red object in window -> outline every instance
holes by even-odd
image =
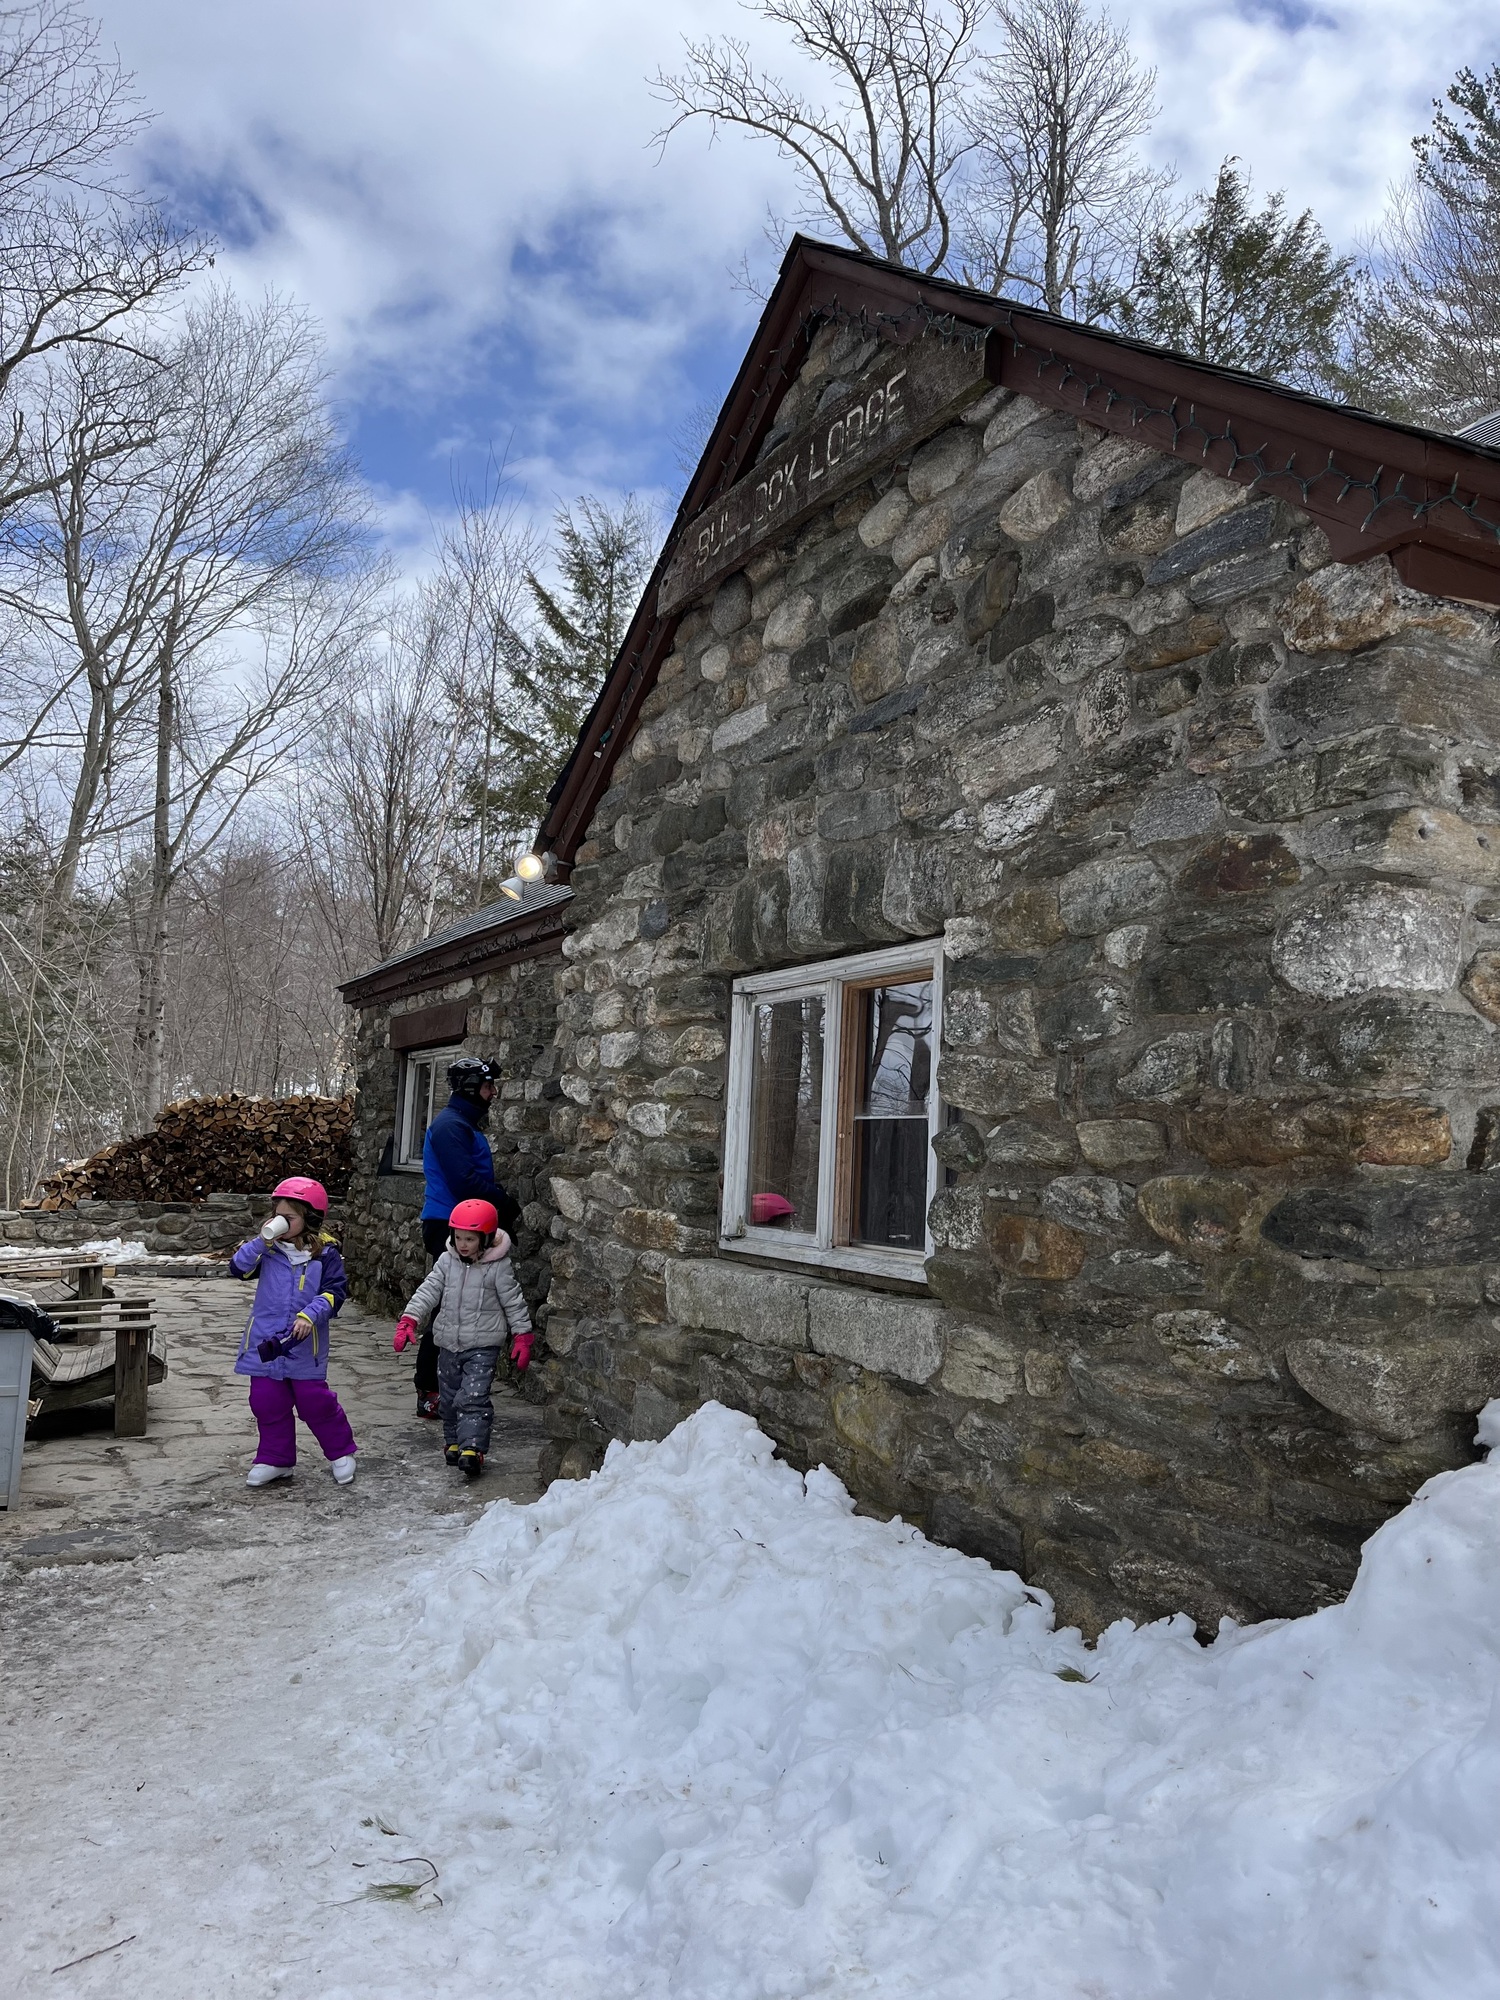
[[[752,1194],[750,1218],[752,1225],[768,1225],[792,1217],[795,1212],[793,1204],[780,1194],[767,1192]]]

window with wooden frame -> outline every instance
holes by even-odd
[[[455,1058],[456,1050],[450,1046],[434,1049],[409,1051],[403,1055],[392,1165],[396,1170],[421,1171],[425,1133],[439,1104],[446,1066]]]
[[[926,1217],[940,1171],[932,1147],[940,1116],[936,1082],[941,996],[941,940],[739,979],[733,989],[721,1248],[884,1275],[918,1279],[930,1248]]]

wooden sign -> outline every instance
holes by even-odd
[[[879,464],[924,440],[998,380],[998,347],[986,330],[975,328],[973,343],[930,335],[908,345],[887,347],[883,366],[867,371],[865,381],[802,428],[686,526],[658,590],[658,612],[665,617],[740,567],[756,547],[775,539],[868,477]]]

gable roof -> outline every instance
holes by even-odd
[[[573,891],[561,884],[527,883],[520,901],[499,898],[340,985],[339,990],[350,1005],[363,1006],[415,992],[507,962],[515,962],[559,948],[563,934],[562,908],[572,900]]]
[[[681,611],[660,615],[657,592],[685,533],[699,514],[750,469],[818,326],[829,318],[857,319],[897,343],[917,337],[939,318],[999,333],[998,380],[1012,389],[1150,447],[1294,502],[1326,530],[1335,560],[1354,563],[1386,553],[1407,584],[1434,593],[1500,606],[1500,437],[1447,434],[1393,421],[1234,369],[1211,365],[799,235],[788,248],[777,282],[679,509],[615,663],[552,790],[537,844],[570,866],[670,645]]]

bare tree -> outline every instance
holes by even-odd
[[[430,586],[397,604],[381,652],[368,647],[357,674],[351,674],[324,724],[327,752],[303,775],[301,813],[309,880],[319,901],[321,921],[338,944],[341,968],[348,975],[386,957],[421,936],[432,886],[440,872],[454,717],[449,703],[447,610]]]
[[[320,346],[303,316],[273,297],[251,310],[221,290],[194,304],[161,350],[139,357],[82,350],[59,372],[59,416],[46,433],[55,471],[47,532],[32,537],[21,574],[8,579],[8,601],[57,653],[72,646],[78,737],[58,776],[66,804],[54,878],[59,897],[73,896],[87,851],[129,849],[139,830],[149,829],[151,859],[138,939],[139,999],[133,1044],[140,1106],[150,1116],[161,1102],[163,985],[172,887],[180,872],[220,835],[245,797],[266,783],[333,674],[359,643],[373,582],[363,553],[362,494],[323,404]],[[122,402],[133,399],[149,411],[148,438],[120,451],[109,444]]]
[[[362,646],[368,622],[368,579],[357,571],[351,578],[285,578],[275,601],[255,607],[263,621],[259,654],[253,665],[243,659],[245,632],[232,662],[194,644],[184,594],[179,591],[158,648],[149,866],[144,871],[144,891],[133,914],[138,994],[133,1042],[140,1114],[149,1121],[164,1101],[167,964],[174,891],[181,876],[217,851],[246,802],[273,780],[308,728],[318,723],[325,698],[342,683],[347,662]]]
[[[675,113],[656,137],[660,145],[691,118],[707,118],[714,136],[727,127],[770,139],[793,169],[805,203],[797,220],[819,227],[830,222],[857,249],[932,273],[943,269],[950,257],[955,180],[975,142],[963,116],[962,92],[987,0],[759,0],[752,11],[788,32],[797,55],[831,76],[831,99],[816,99],[786,81],[756,69],[745,41],[727,36],[685,43],[685,67],[677,74],[658,72],[652,87]]]
[[[1435,109],[1431,129],[1412,141],[1417,162],[1411,178],[1395,192],[1373,258],[1383,280],[1362,325],[1369,380],[1361,388],[1366,399],[1403,416],[1455,428],[1500,408],[1500,67],[1498,62],[1483,76],[1464,68]]]
[[[337,1095],[349,1085],[352,1062],[346,1011],[337,991],[336,978],[371,963],[367,945],[350,964],[331,957],[321,903],[312,919],[301,874],[306,868],[277,813],[251,806],[230,837],[181,877],[176,894],[166,1024],[174,1089],[235,1090],[263,1094],[308,1090]]]
[[[117,798],[143,735],[153,759],[160,731],[151,710],[158,699],[163,659],[206,661],[238,631],[265,630],[266,619],[293,613],[290,585],[345,574],[361,547],[363,502],[353,470],[323,407],[320,345],[303,315],[273,296],[252,310],[218,290],[194,305],[161,351],[140,357],[85,351],[70,357],[60,372],[47,434],[50,519],[14,555],[0,597],[65,667],[75,689],[76,750],[62,785],[68,801],[56,868],[61,892],[71,894],[86,847],[152,816],[130,793]],[[144,412],[146,436],[117,449],[120,410],[127,404]]]
[[[31,432],[34,387],[50,358],[69,349],[137,345],[143,309],[169,293],[209,255],[206,241],[171,224],[159,207],[120,183],[117,164],[121,151],[145,126],[129,77],[101,46],[97,25],[71,0],[30,0],[30,4],[0,8],[0,510],[41,493],[56,469],[36,459]]]
[[[33,821],[14,826],[0,845],[0,1130],[4,1140],[0,1165],[0,1200],[13,1207],[34,1183],[39,1166],[66,1152],[88,1151],[119,1133],[110,1115],[118,1051],[111,1005],[110,951],[117,927],[108,897],[86,896],[58,904],[52,886],[52,854],[44,830]]]
[[[966,114],[976,143],[962,199],[962,265],[965,279],[992,291],[1016,293],[1054,313],[1090,317],[1094,302],[1117,287],[1172,176],[1145,166],[1136,149],[1155,118],[1155,72],[1138,69],[1125,30],[1078,0],[996,0],[992,11],[1005,36],[1001,49],[981,59]]]
[[[493,871],[495,824],[493,770],[497,747],[496,724],[502,686],[523,651],[516,621],[529,600],[529,579],[543,563],[545,546],[506,487],[503,466],[492,464],[481,487],[459,490],[457,512],[440,539],[440,569],[435,584],[446,612],[445,625],[452,649],[448,691],[454,719],[454,735],[444,776],[445,818],[460,795],[459,731],[477,728],[482,736],[476,782],[468,784],[468,829],[473,836],[471,900],[476,907],[484,903],[486,883]],[[502,844],[516,830],[499,827]],[[511,873],[508,858],[500,874]]]

